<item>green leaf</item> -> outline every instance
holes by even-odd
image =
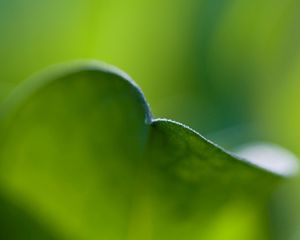
[[[40,234],[50,231],[56,239],[197,239],[204,236],[206,228],[210,226],[224,207],[234,203],[239,206],[246,204],[253,206],[260,205],[285,173],[277,173],[237,158],[208,141],[192,130],[180,124],[166,120],[153,120],[150,111],[143,95],[139,89],[123,72],[91,61],[63,66],[56,70],[51,70],[19,87],[3,106],[1,113],[0,172],[0,184],[1,194],[38,223],[38,228],[33,223],[28,227],[18,228],[23,237],[14,237],[13,233],[7,232],[6,239],[47,239]],[[21,221],[17,214],[9,214],[17,224]],[[38,230],[26,235],[30,227]],[[5,214],[1,214],[1,221],[6,218]]]
[[[34,218],[27,209],[23,209],[15,203],[14,199],[7,199],[0,195],[0,214],[1,212],[0,223],[1,228],[0,235],[0,239],[35,239],[52,240],[57,239],[54,231],[50,231],[41,224],[38,219]]]

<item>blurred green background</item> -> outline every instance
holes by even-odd
[[[269,141],[282,145],[300,156],[300,28],[300,2],[296,0],[281,1],[277,0],[226,0],[154,0],[150,1],[118,0],[103,1],[99,0],[0,0],[0,99],[4,99],[16,85],[34,73],[50,65],[70,60],[87,59],[97,59],[117,66],[130,74],[143,90],[151,106],[154,116],[174,119],[189,125],[206,136],[220,144],[231,149],[250,141]],[[278,191],[271,206],[270,214],[273,219],[270,226],[273,239],[300,240],[300,220],[300,180],[295,179]]]

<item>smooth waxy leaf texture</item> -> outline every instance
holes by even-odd
[[[18,88],[2,107],[1,116],[0,172],[1,201],[5,202],[1,209],[1,222],[7,222],[7,229],[17,229],[17,234],[14,230],[2,232],[3,238],[18,239],[141,239],[197,239],[206,235],[206,228],[212,225],[216,217],[225,206],[236,203],[236,207],[246,204],[255,206],[262,202],[282,177],[280,173],[272,172],[237,158],[209,142],[190,129],[180,124],[166,120],[153,120],[147,104],[140,90],[125,74],[113,68],[92,62],[70,65],[48,72]]]

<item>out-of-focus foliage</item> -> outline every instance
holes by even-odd
[[[234,211],[243,212],[243,208],[251,209],[253,215],[258,215],[272,191],[287,172],[273,172],[268,168],[238,159],[209,142],[190,129],[172,121],[162,120],[153,121],[148,107],[140,90],[120,72],[94,63],[85,63],[52,73],[28,82],[17,90],[14,95],[7,100],[1,112],[0,176],[1,196],[1,239],[116,239],[186,240],[207,239],[252,239],[245,232],[235,228],[228,231],[226,224],[218,222],[218,216],[234,203]],[[246,224],[253,227],[253,216],[229,214],[225,217],[233,226]],[[211,227],[214,231],[206,231]]]
[[[152,105],[154,114],[178,120],[188,124],[206,135],[213,132],[210,137],[225,146],[234,147],[249,140],[266,140],[281,144],[300,155],[300,115],[298,109],[300,86],[299,30],[300,2],[296,0],[264,0],[228,0],[185,0],[122,1],[84,0],[0,0],[0,94],[2,99],[22,80],[36,71],[51,64],[72,59],[88,58],[99,59],[115,64],[130,73],[138,82],[145,92]],[[300,193],[299,188],[300,180],[296,179],[293,184],[282,189],[277,198],[272,214],[277,219],[284,219],[285,225],[275,220],[271,232],[279,239],[299,239],[300,207],[299,209]]]

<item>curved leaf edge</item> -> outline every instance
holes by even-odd
[[[120,69],[114,66],[95,60],[78,60],[80,61],[75,61],[52,65],[44,70],[33,75],[27,79],[13,90],[11,94],[1,103],[0,110],[0,119],[7,114],[15,109],[27,98],[31,96],[31,94],[37,91],[51,82],[61,78],[66,75],[73,74],[90,70],[96,70],[107,73],[113,74],[117,76],[128,84],[132,88],[137,92],[141,103],[145,111],[145,124],[151,124],[152,120],[152,114],[148,103],[142,91],[138,85],[133,81],[129,75]]]
[[[202,141],[208,145],[218,150],[219,152],[224,154],[228,156],[232,160],[246,165],[247,166],[255,168],[257,170],[265,172],[281,178],[291,177],[297,174],[297,171],[291,170],[293,169],[288,170],[288,168],[287,168],[280,170],[274,170],[269,164],[269,167],[266,166],[258,162],[254,162],[242,157],[235,153],[228,150],[217,144],[206,138],[198,132],[190,127],[184,124],[170,119],[162,118],[156,118],[158,119],[153,119],[151,124],[158,124],[156,123],[172,125],[176,127],[180,127],[182,129],[188,134],[191,136],[197,137],[199,141]],[[297,162],[293,162],[293,164],[291,164],[291,168],[295,166],[299,166]]]
[[[75,61],[53,65],[42,71],[32,76],[19,85],[1,104],[0,109],[0,119],[1,119],[16,108],[33,93],[49,83],[67,75],[89,70],[98,70],[107,73],[113,74],[118,76],[137,92],[145,112],[145,123],[149,125],[154,124],[158,122],[162,122],[167,124],[176,125],[193,135],[198,137],[199,141],[203,141],[227,155],[233,160],[241,162],[251,167],[253,167],[259,170],[267,172],[279,177],[289,177],[296,174],[289,171],[275,171],[270,167],[263,166],[258,163],[254,163],[244,158],[242,158],[236,154],[225,149],[213,142],[209,140],[190,127],[182,123],[170,119],[162,118],[154,118],[151,112],[150,106],[147,101],[141,89],[129,75],[115,66],[96,60],[81,60],[79,61]]]

